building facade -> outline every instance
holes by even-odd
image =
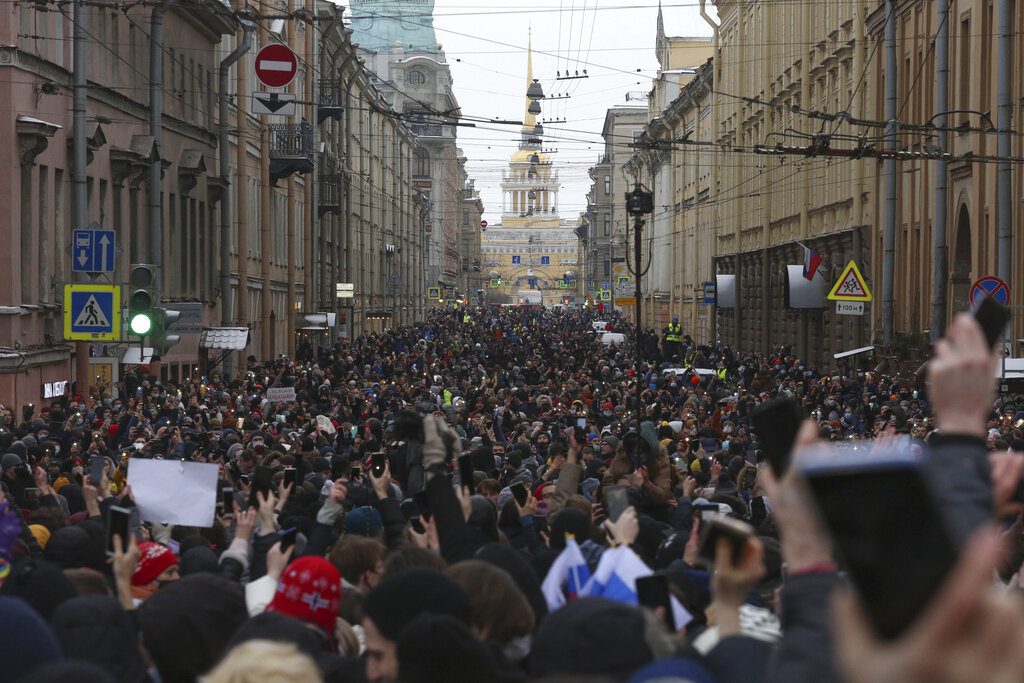
[[[353,38],[391,108],[410,124],[418,143],[414,165],[415,185],[430,202],[426,255],[425,283],[431,286],[439,285],[451,296],[464,293],[456,291],[462,275],[460,257],[460,237],[465,168],[465,161],[457,147],[457,121],[460,109],[455,93],[449,65],[434,33],[432,16],[433,2],[414,2],[410,0],[356,0],[353,4]]]
[[[783,155],[772,152],[780,144],[811,147],[817,133],[857,137],[861,130],[842,119],[822,120],[815,112],[845,113],[860,120],[873,108],[873,86],[865,69],[869,46],[864,34],[867,4],[832,1],[799,4],[724,0],[715,3],[721,23],[716,25],[712,104],[715,150],[711,157],[711,222],[716,233],[715,273],[736,275],[736,308],[719,308],[717,337],[739,349],[764,351],[784,346],[800,357],[823,363],[836,353],[862,346],[871,340],[871,316],[840,316],[831,309],[798,310],[787,307],[787,266],[803,263],[803,244],[822,255],[826,263],[820,277],[830,286],[850,259],[873,272],[875,266],[869,234],[876,198],[869,180],[876,173],[875,162],[864,159],[835,159],[825,154]],[[770,148],[768,154],[754,153],[759,146]],[[833,138],[837,147],[849,142]]]
[[[943,263],[945,276],[937,287],[945,300],[940,309],[946,324],[956,312],[967,309],[971,284],[981,277],[999,274],[999,224],[1002,217],[997,192],[999,171],[998,120],[1000,8],[1010,7],[1011,55],[1007,77],[1013,129],[1019,128],[1019,104],[1024,94],[1020,76],[1024,71],[1024,14],[1010,4],[980,0],[928,1],[895,2],[896,46],[896,93],[899,110],[898,147],[913,153],[938,149],[938,131],[922,129],[922,124],[942,124],[941,115],[947,111],[944,150],[954,158],[945,165],[945,245],[936,243],[936,212],[940,165],[935,159],[909,158],[896,162],[897,185],[893,283],[895,336],[928,339],[920,333],[932,327],[936,259]],[[878,304],[872,309],[876,338],[882,326],[880,298],[883,269],[885,210],[885,171],[882,162],[874,162],[868,175],[868,190],[880,199],[872,205],[868,220],[876,227],[865,238],[872,251],[871,275]],[[1012,304],[1021,305],[1020,284],[1024,266],[1024,208],[1020,200],[1024,187],[1017,162],[1010,162],[1007,172],[1010,176],[1009,226],[1011,237],[1010,273],[1006,273]],[[867,119],[885,120],[885,11],[870,5],[865,18],[868,42],[878,54],[867,70],[871,91]],[[931,39],[938,31],[940,4],[948,7],[948,100],[941,106],[936,102],[938,48]],[[1024,326],[1015,314],[1010,335],[1013,356],[1020,356]],[[1018,159],[1024,154],[1024,141],[1019,134],[1008,134],[1008,156]]]
[[[660,67],[648,94],[647,123],[635,144],[633,157],[625,166],[627,175],[638,180],[654,194],[654,213],[645,217],[644,236],[647,272],[643,279],[642,326],[660,331],[677,315],[696,340],[709,338],[714,319],[711,309],[704,304],[703,287],[711,272],[707,211],[710,165],[706,162],[710,139],[710,102],[712,41],[707,38],[667,36],[662,14],[659,10],[654,50]]]
[[[199,336],[203,327],[236,326],[249,328],[249,343],[226,368],[244,367],[244,357],[270,358],[294,351],[301,334],[317,334],[319,341],[417,319],[424,311],[422,252],[427,206],[413,185],[415,141],[411,129],[389,107],[359,61],[338,7],[309,0],[264,4],[284,19],[243,20],[220,1],[190,0],[163,8],[86,6],[82,22],[87,52],[85,219],[76,221],[72,189],[72,15],[34,4],[12,5],[0,13],[0,87],[12,112],[1,132],[7,157],[3,207],[10,245],[0,295],[0,403],[40,401],[46,386],[75,387],[84,395],[86,383],[106,392],[121,368],[120,358],[138,339],[102,344],[70,344],[63,338],[63,285],[87,279],[71,271],[71,230],[94,223],[114,231],[118,249],[115,270],[98,281],[126,284],[130,263],[158,265],[161,304],[183,313],[174,330],[182,339],[148,369],[170,382],[196,377],[200,366]],[[254,77],[256,51],[270,42],[286,42],[298,56],[298,74],[288,89],[300,104],[290,117],[254,115],[250,93],[261,89]],[[307,314],[338,312],[344,326],[307,330]],[[355,283],[354,306],[335,297],[336,283]],[[156,11],[163,22],[163,41],[153,38]],[[163,68],[149,70],[153,58],[159,58]],[[151,125],[157,110],[163,125]],[[319,22],[304,19],[316,11]]]
[[[626,210],[624,195],[633,190],[635,181],[627,180],[623,171],[635,152],[634,144],[640,139],[647,121],[647,108],[639,105],[618,105],[607,110],[602,130],[604,153],[588,173],[595,182],[588,194],[587,221],[587,236],[584,248],[589,271],[587,275],[587,296],[594,301],[600,300],[600,291],[614,287],[618,279],[630,277],[626,251],[628,245],[632,250],[632,221]],[[633,304],[623,308],[633,311]]]
[[[462,200],[462,212],[460,224],[459,252],[460,256],[460,277],[459,288],[464,291],[467,299],[477,301],[483,298],[485,285],[483,277],[482,250],[481,252],[482,221],[484,212],[484,206],[473,181],[466,177]]]

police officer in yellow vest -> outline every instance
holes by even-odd
[[[663,331],[663,352],[667,360],[679,354],[679,347],[682,337],[682,330],[678,316],[673,316],[672,321]]]

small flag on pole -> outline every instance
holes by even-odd
[[[812,282],[816,272],[823,260],[821,256],[805,245],[801,244],[804,250],[803,273],[803,277]]]

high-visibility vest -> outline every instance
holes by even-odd
[[[664,341],[671,342],[675,342],[677,343],[681,341],[681,325],[677,323],[670,323],[668,326],[668,330]]]
[[[452,404],[453,393],[449,389],[445,389],[443,393],[444,405],[449,408]]]
[[[717,371],[717,374],[720,380],[724,381],[726,379],[727,371],[725,368],[722,368]]]

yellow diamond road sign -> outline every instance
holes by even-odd
[[[841,275],[827,296],[828,300],[837,301],[862,302],[872,302],[872,295],[855,261],[851,260],[843,271]]]

